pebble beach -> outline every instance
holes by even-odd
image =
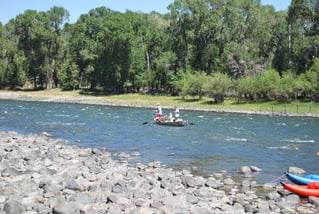
[[[133,166],[124,160],[114,160],[111,153],[97,149],[76,147],[65,144],[63,140],[54,138],[47,133],[39,135],[32,134],[24,135],[14,132],[0,132],[0,213],[14,214],[18,213],[31,214],[40,213],[44,214],[49,213],[67,214],[74,213],[129,213],[133,214],[162,213],[278,213],[318,213],[319,198],[311,197],[305,201],[295,194],[291,194],[283,189],[279,183],[257,184],[252,178],[242,179],[239,183],[226,173],[216,173],[206,177],[194,176],[188,170],[177,171],[161,166],[160,162],[151,162],[147,164],[137,163]],[[262,190],[264,194],[257,194]]]

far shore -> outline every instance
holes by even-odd
[[[133,100],[119,100],[115,101],[101,96],[83,95],[77,94],[70,92],[57,92],[55,89],[52,94],[48,92],[44,93],[40,93],[32,91],[18,91],[0,90],[0,100],[11,100],[22,101],[45,102],[66,103],[79,104],[98,105],[113,106],[124,107],[147,108],[155,108],[155,106],[150,104],[146,102],[137,102]],[[179,106],[181,110],[198,111],[209,112],[228,113],[232,113],[254,115],[280,116],[298,117],[319,118],[319,114],[307,113],[298,114],[294,113],[273,112],[259,111],[246,110],[224,109],[205,108],[186,106]],[[162,106],[163,109],[173,109],[175,106],[166,105]],[[154,97],[154,103],[156,103],[157,97]]]

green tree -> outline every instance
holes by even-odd
[[[279,93],[279,91],[280,77],[278,72],[272,69],[267,71],[261,75],[257,76],[258,87],[259,91],[258,89],[259,96],[262,98],[266,98],[268,100],[275,100]]]
[[[65,45],[63,44],[62,35],[62,27],[64,23],[69,17],[69,12],[62,7],[57,7],[53,7],[47,12],[43,14],[44,16],[45,23],[42,24],[45,26],[44,32],[40,33],[40,37],[45,38],[46,40],[43,45],[46,47],[45,53],[46,57],[45,61],[47,61],[46,78],[46,88],[53,88],[53,86],[58,87],[58,73],[61,72],[59,68],[61,68],[63,61],[63,55],[62,49]]]
[[[41,47],[40,41],[37,35],[37,30],[40,26],[38,21],[37,12],[33,10],[27,10],[22,14],[18,15],[15,19],[10,21],[9,24],[15,26],[6,32],[12,35],[12,39],[17,35],[17,45],[18,49],[23,50],[27,60],[28,66],[26,73],[29,78],[32,78],[34,84],[34,88],[38,88],[38,79],[40,76],[40,60],[38,54]]]
[[[73,62],[69,59],[63,64],[62,71],[64,72],[59,72],[58,75],[58,77],[61,82],[61,88],[64,90],[71,90],[78,89],[80,84],[79,83],[79,75],[78,77],[79,71],[78,67],[75,62]]]
[[[289,45],[290,61],[292,69],[296,70],[297,75],[306,71],[312,66],[314,58],[319,56],[319,40],[318,29],[314,28],[318,25],[318,20],[315,18],[318,17],[318,0],[293,0],[290,5],[288,9],[288,16],[287,16],[289,31]]]
[[[194,97],[197,96],[199,97],[199,100],[201,100],[205,93],[204,86],[207,79],[207,75],[203,72],[193,72],[187,71],[189,72],[184,73],[180,80],[175,83],[175,84],[179,89],[181,91],[181,95],[184,96],[185,96],[189,95]]]
[[[296,99],[298,94],[298,89],[296,79],[293,73],[291,72],[285,72],[284,74],[283,72],[282,78],[281,78],[279,87],[280,95],[282,101],[290,102],[292,99]]]
[[[319,60],[317,57],[312,67],[304,73],[302,74],[298,77],[298,81],[299,85],[298,86],[300,90],[304,95],[305,97],[309,98],[313,101],[318,101],[319,83]]]
[[[225,96],[226,96],[228,91],[232,86],[232,82],[228,75],[221,73],[215,73],[207,77],[206,84],[204,85],[204,89],[208,96],[213,97],[215,101],[215,103],[223,103],[224,101]]]
[[[243,98],[255,101],[257,100],[257,93],[258,87],[256,83],[255,76],[243,76],[238,79],[237,79],[235,83],[237,96],[240,101]]]
[[[176,61],[176,57],[175,53],[171,52],[165,52],[155,59],[155,67],[159,76],[158,79],[162,80],[161,81],[160,86],[161,84],[164,89],[168,90],[169,88],[172,89],[172,88],[168,86],[172,86],[170,83],[172,75],[174,75],[173,67],[174,62]]]
[[[274,50],[274,56],[272,60],[272,67],[282,74],[286,71],[289,70],[289,40],[288,27],[286,17],[287,19],[287,13],[285,12],[278,12],[277,14],[276,12],[275,20],[277,24],[274,25],[274,28],[271,43],[272,41],[272,46]]]
[[[14,34],[13,35],[14,29],[14,24],[11,20],[5,27],[4,25],[4,30],[7,34],[1,34],[0,38],[1,42],[0,41],[1,50],[0,59],[2,62],[0,66],[0,88],[5,87],[9,87],[14,90],[16,87],[20,87],[24,85],[27,79],[26,72],[28,68],[28,63],[23,51],[19,50],[17,45],[18,41],[18,37]]]

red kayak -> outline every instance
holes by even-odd
[[[301,196],[306,197],[312,196],[319,197],[319,182],[312,182],[307,185],[300,185],[290,184],[282,182],[281,183],[285,189],[293,193],[297,194]]]

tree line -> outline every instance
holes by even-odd
[[[168,6],[169,14],[133,12],[128,10],[123,13],[104,7],[92,9],[86,14],[82,14],[75,23],[68,23],[69,13],[64,7],[53,7],[47,11],[26,10],[4,25],[0,23],[0,88],[16,88],[48,89],[60,87],[65,90],[80,89],[101,90],[112,93],[135,92],[160,92],[201,97],[206,96],[213,97],[216,102],[222,102],[226,96],[234,96],[239,99],[260,100],[280,100],[289,101],[300,97],[315,101],[319,100],[319,0],[292,0],[288,10],[276,12],[273,6],[262,5],[260,0],[200,0],[176,0]]]

